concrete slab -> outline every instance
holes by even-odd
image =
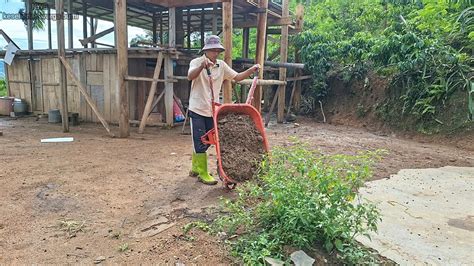
[[[474,265],[474,167],[452,167],[448,166],[436,169],[405,169],[387,179],[379,180],[367,183],[365,188],[360,190],[360,196],[365,199],[377,203],[381,211],[383,221],[379,225],[379,232],[371,235],[372,241],[362,237],[357,238],[360,242],[379,251],[383,255],[402,265],[425,264],[452,265]]]

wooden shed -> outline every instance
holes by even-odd
[[[273,1],[263,0],[59,0],[27,0],[27,13],[35,4],[46,8],[49,49],[39,50],[33,48],[34,35],[30,21],[28,21],[29,49],[18,51],[12,64],[6,70],[9,95],[24,99],[29,103],[30,112],[45,113],[52,109],[61,109],[64,116],[68,112],[78,112],[82,121],[101,122],[109,132],[108,123],[119,123],[121,137],[129,136],[129,122],[139,121],[142,133],[150,112],[162,113],[163,123],[173,125],[173,100],[178,97],[186,105],[189,93],[189,82],[186,78],[187,68],[190,60],[197,56],[206,34],[212,33],[220,35],[226,48],[224,60],[232,66],[232,33],[237,29],[242,29],[243,40],[241,64],[255,62],[265,66],[265,53],[267,34],[280,34],[280,62],[273,62],[279,69],[279,80],[265,83],[279,85],[278,98],[278,122],[283,120],[287,62],[288,34],[296,33],[301,29],[303,8],[299,5],[297,14],[290,14],[287,0]],[[152,40],[137,47],[128,47],[127,24],[152,31]],[[73,36],[72,19],[60,19],[62,14],[81,15],[83,19],[83,36]],[[101,32],[94,32],[97,19],[114,22],[114,27]],[[232,99],[232,83],[223,84],[223,101],[229,103]],[[57,23],[58,49],[52,49],[51,23]],[[100,38],[113,31],[115,35],[115,45],[108,45],[100,42]],[[249,59],[249,44],[253,41],[257,43],[256,58]],[[257,38],[250,41],[250,28],[257,28]],[[79,39],[84,47],[73,47],[73,39]],[[262,92],[260,87],[256,92],[255,99],[261,99]],[[260,110],[262,100],[255,100],[254,105]],[[66,120],[63,124],[64,132],[70,129]],[[68,36],[64,36],[64,26],[69,27]],[[301,68],[301,63],[289,66]],[[52,20],[53,8],[56,21]],[[262,70],[259,78],[264,79]],[[197,39],[200,43],[193,45]]]

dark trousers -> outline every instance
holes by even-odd
[[[207,144],[202,143],[201,138],[204,135],[210,130],[213,129],[214,126],[212,117],[205,117],[191,111],[189,111],[190,122],[194,149],[194,153],[205,153],[210,145],[205,145]]]

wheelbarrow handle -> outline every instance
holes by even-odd
[[[254,94],[255,90],[256,86],[257,88],[258,79],[258,75],[255,75],[255,77],[253,79],[251,87],[249,91],[248,98],[247,96],[246,104],[251,104],[251,102],[253,99]]]

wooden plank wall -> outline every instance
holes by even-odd
[[[30,81],[29,64],[27,59],[24,60],[15,60],[11,66],[8,66],[8,76],[11,94],[10,96],[18,98],[24,99],[28,102],[29,106],[30,113],[33,109],[32,102],[33,104],[32,97],[32,93]]]
[[[8,66],[8,72],[12,96],[24,99],[29,103],[30,112],[47,113],[51,109],[60,109],[59,66],[59,61],[55,55],[35,56],[33,63],[33,76],[35,80],[34,90],[31,89],[28,59],[16,58],[13,65]],[[86,86],[88,92],[107,121],[111,123],[118,123],[119,113],[118,92],[116,74],[116,54],[81,53],[67,58],[72,67],[75,74]],[[68,87],[68,102],[69,112],[77,112],[81,121],[90,122],[99,122],[72,80],[69,74],[67,74]],[[130,119],[136,120],[141,118],[146,98],[149,90],[150,82],[138,81],[129,81]],[[146,59],[132,58],[129,62],[129,75],[152,78],[154,66],[146,66]],[[185,80],[180,80],[175,89],[175,93],[186,104],[189,96],[189,82]],[[152,112],[159,112],[165,117],[164,101],[162,99]],[[183,75],[187,74],[187,67],[178,67],[178,74]],[[164,84],[160,82],[157,86],[157,95],[164,90]],[[165,79],[162,73],[159,78]]]

